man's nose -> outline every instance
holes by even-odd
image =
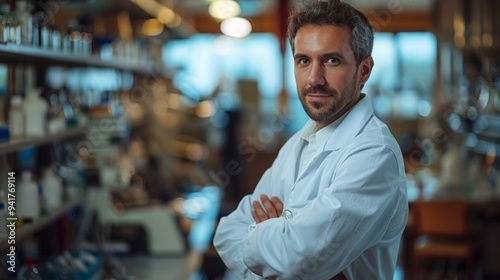
[[[307,81],[309,85],[313,86],[320,85],[324,85],[325,81],[324,74],[324,70],[321,64],[319,63],[314,63],[311,67],[308,79]]]

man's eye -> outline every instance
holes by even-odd
[[[303,64],[301,65],[306,64],[308,63],[308,60],[304,58],[299,59],[297,60],[297,64]]]
[[[326,59],[326,63],[337,64],[341,61],[339,59],[334,57],[331,57]]]

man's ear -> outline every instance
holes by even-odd
[[[364,85],[370,76],[371,74],[372,69],[374,65],[374,62],[372,57],[370,56],[368,56],[361,62],[359,68],[360,70],[358,83],[359,83],[360,88]]]

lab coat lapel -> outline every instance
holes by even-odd
[[[314,167],[317,162],[321,161],[333,151],[338,150],[352,142],[352,141],[366,125],[373,115],[373,109],[368,98],[363,93],[363,98],[350,110],[342,121],[325,143],[321,152],[315,154],[306,168],[295,178],[294,182],[296,182],[306,174],[310,173],[310,169]],[[300,150],[300,141],[295,150],[297,160]]]
[[[302,138],[299,137],[294,144],[294,147],[293,154],[292,158],[295,170],[294,171],[296,172],[292,172],[292,176],[293,176],[292,181],[295,185],[295,183],[300,176],[302,174],[298,174],[300,169],[299,164],[300,166],[299,158],[303,143],[302,140],[303,142]]]
[[[362,94],[363,98],[348,112],[344,119],[335,130],[328,139],[323,147],[323,152],[328,152],[340,149],[352,143],[353,139],[363,130],[369,121],[373,116],[373,109],[370,103],[369,98]]]

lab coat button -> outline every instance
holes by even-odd
[[[283,215],[286,220],[290,220],[293,219],[293,213],[289,210],[285,210],[283,213]]]

